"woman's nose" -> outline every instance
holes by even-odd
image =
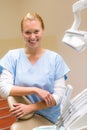
[[[31,39],[34,39],[35,38],[35,34],[33,32],[31,35]]]

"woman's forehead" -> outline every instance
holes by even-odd
[[[26,20],[24,20],[23,25],[23,27],[28,26],[34,26],[35,27],[36,26],[41,27],[41,22],[37,19],[32,20],[32,21],[28,19]]]

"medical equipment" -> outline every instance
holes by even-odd
[[[65,109],[61,115],[61,116],[58,120],[56,124],[52,126],[42,126],[34,128],[33,130],[87,130],[87,89],[84,90],[79,94],[75,97],[69,101],[68,99],[67,101],[69,102],[66,102],[66,107],[63,109]],[[67,98],[69,99],[69,97]]]
[[[83,128],[86,128],[87,130],[87,89],[84,90],[70,101],[70,105],[66,111],[64,112],[62,116],[63,116],[63,122],[64,120],[63,124],[65,129],[70,130],[79,130],[79,129],[83,130]]]
[[[77,1],[76,3],[74,3],[72,7],[74,8],[72,9],[74,14],[74,21],[72,27],[70,29],[66,30],[65,34],[62,40],[63,42],[64,43],[78,51],[83,51],[86,47],[87,49],[87,32],[85,31],[84,31],[79,30],[79,27],[81,22],[80,13],[83,9],[87,8],[87,0],[81,0]]]

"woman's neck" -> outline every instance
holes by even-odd
[[[37,62],[40,57],[44,54],[46,50],[43,48],[39,48],[34,50],[33,48],[32,50],[30,49],[25,48],[25,52],[27,56],[27,57],[33,66],[36,62]]]
[[[35,47],[35,49],[33,48],[34,49],[25,47],[25,53],[28,55],[33,55],[31,56],[38,55],[39,55],[45,52],[45,49],[40,47],[36,49]]]

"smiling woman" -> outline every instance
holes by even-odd
[[[22,34],[26,42],[26,45],[28,49],[31,48],[38,48],[40,45],[40,41],[42,37],[44,30],[44,24],[42,18],[37,14],[32,14],[28,13],[23,19],[21,23],[21,28]]]
[[[0,77],[0,93],[2,97],[15,96],[27,96],[28,100],[30,100],[32,104],[14,103],[13,105],[14,107],[9,111],[18,119],[19,119],[28,114],[33,112],[37,115],[41,115],[41,117],[45,118],[49,121],[47,122],[55,123],[60,115],[60,104],[61,102],[66,89],[65,81],[67,78],[67,74],[70,70],[69,68],[61,56],[57,53],[53,51],[43,48],[41,44],[42,44],[42,39],[44,31],[44,24],[43,20],[40,15],[36,13],[30,14],[32,13],[28,13],[24,17],[21,22],[21,32],[23,37],[25,41],[25,46],[24,48],[20,48],[8,51],[6,55],[0,60],[0,66],[2,69]],[[35,116],[32,120],[32,122],[35,117],[39,116]]]

